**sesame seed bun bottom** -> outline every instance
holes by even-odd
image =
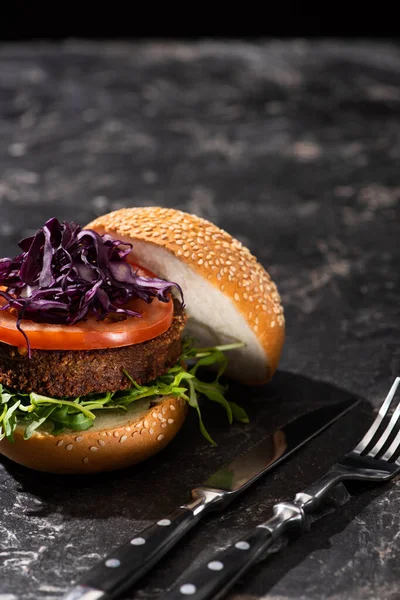
[[[178,433],[184,423],[187,413],[187,404],[183,399],[169,396],[157,399],[156,405],[150,407],[150,401],[146,399],[134,402],[127,411],[99,411],[93,426],[85,431],[77,431],[53,435],[46,430],[36,431],[29,440],[24,440],[22,429],[17,427],[14,433],[14,443],[10,442],[6,439],[0,440],[0,453],[16,463],[37,471],[58,474],[78,474],[111,471],[128,467],[144,461],[164,449]]]

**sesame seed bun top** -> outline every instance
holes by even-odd
[[[122,241],[133,243],[132,258],[161,277],[179,283],[183,290],[188,318],[186,332],[196,338],[201,345],[210,345],[240,341],[246,344],[245,348],[229,353],[229,363],[226,373],[231,378],[246,384],[263,384],[269,381],[278,366],[284,342],[285,330],[284,312],[276,285],[267,271],[252,253],[238,240],[217,225],[199,216],[171,208],[153,207],[133,207],[120,209],[98,217],[85,226],[101,234],[107,233]]]

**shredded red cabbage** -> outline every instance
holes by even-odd
[[[140,318],[141,314],[124,307],[129,300],[139,298],[150,304],[155,297],[164,303],[169,301],[171,288],[177,288],[183,301],[183,293],[179,284],[158,278],[140,277],[126,258],[132,249],[132,245],[119,241],[106,234],[102,236],[90,229],[84,229],[72,222],[60,222],[55,218],[51,218],[32,236],[21,240],[18,245],[23,251],[14,258],[0,258],[0,285],[6,288],[0,295],[7,301],[0,309],[15,309],[17,316],[16,326],[26,339],[30,357],[29,339],[21,328],[21,321],[25,318],[33,321],[60,324],[74,324],[93,314],[99,321],[112,313]]]

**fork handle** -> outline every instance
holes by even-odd
[[[184,600],[188,598],[195,600],[204,600],[217,597],[227,592],[233,585],[262,555],[275,539],[288,530],[304,526],[305,518],[302,509],[293,503],[285,502],[273,506],[273,516],[266,522],[253,528],[249,533],[221,551],[214,554],[206,563],[187,571],[183,579],[179,580],[169,592],[163,596],[164,600]]]
[[[294,501],[297,505],[301,507],[306,514],[314,513],[317,510],[328,495],[332,488],[342,481],[348,479],[357,479],[357,476],[354,472],[347,469],[342,465],[336,464],[326,473],[302,492],[296,494]]]

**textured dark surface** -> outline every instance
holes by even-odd
[[[214,450],[201,439],[193,414],[179,437],[163,454],[137,469],[90,479],[63,479],[40,475],[1,460],[0,595],[1,600],[57,599],[75,578],[114,546],[187,499],[189,488],[235,452],[237,446],[319,403],[342,398],[346,390],[365,399],[357,409],[247,493],[229,512],[207,519],[127,597],[157,598],[197,556],[204,558],[266,516],[273,501],[288,497],[320,475],[339,454],[354,445],[400,369],[399,332],[400,65],[400,47],[365,41],[356,43],[298,41],[258,45],[233,43],[119,45],[70,43],[60,47],[21,45],[0,48],[0,247],[2,256],[17,253],[16,240],[33,232],[53,215],[85,224],[97,215],[122,206],[156,204],[181,208],[205,216],[243,240],[273,275],[285,306],[287,336],[279,373],[265,390],[244,390],[253,418],[251,425],[228,428],[220,413],[212,430],[221,445]],[[230,593],[230,598],[269,598],[275,600],[395,599],[400,596],[400,498],[398,481],[375,489],[348,488],[354,497],[313,526],[311,531],[253,569]],[[241,396],[243,391],[235,385],[231,394]]]

